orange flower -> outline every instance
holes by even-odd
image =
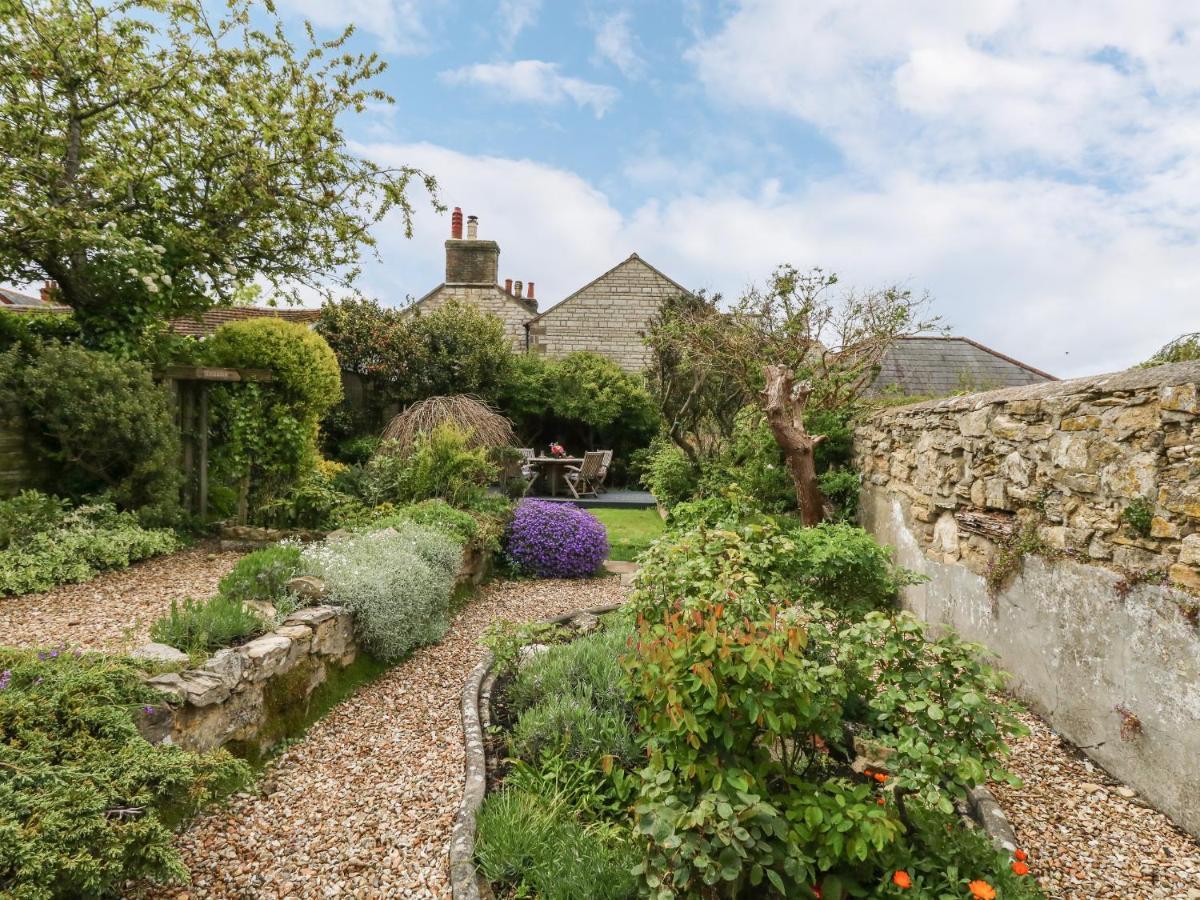
[[[996,900],[996,891],[990,884],[985,881],[980,880],[970,881],[968,886],[972,897],[978,900]]]
[[[903,889],[911,888],[912,884],[911,878],[905,870],[899,870],[893,873],[892,880],[894,884]]]
[[[1012,870],[1016,875],[1021,876],[1029,874],[1030,868],[1025,862],[1019,861],[1014,861],[1011,866]]]
[[[1018,860],[1022,862],[1028,860],[1028,854],[1023,850],[1018,848],[1014,852],[1014,857]]]
[[[887,780],[888,776],[881,772],[877,772],[873,774],[874,780],[882,784]]]

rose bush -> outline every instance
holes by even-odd
[[[526,499],[518,504],[506,536],[505,552],[512,564],[522,572],[544,578],[580,578],[593,575],[607,557],[609,549],[606,529],[592,514],[568,504]]]

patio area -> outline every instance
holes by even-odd
[[[568,503],[584,508],[621,508],[636,509],[653,508],[658,504],[654,495],[646,491],[619,489],[602,492],[596,496],[585,496],[579,499],[568,496],[550,496],[531,492],[528,497],[549,502]]]

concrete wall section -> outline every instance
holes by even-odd
[[[896,547],[898,563],[929,576],[929,582],[904,589],[902,605],[930,623],[950,625],[966,638],[986,645],[997,657],[999,666],[1013,674],[1012,689],[1054,727],[1115,776],[1126,782],[1193,835],[1200,835],[1200,632],[1180,605],[1178,592],[1167,586],[1141,584],[1121,597],[1118,572],[1072,560],[1049,561],[1029,556],[1010,585],[993,600],[982,577],[958,563],[930,560],[912,526],[912,500],[877,486],[866,487],[862,505],[864,524],[881,542]],[[1137,733],[1123,735],[1121,708],[1136,716],[1141,724]]]

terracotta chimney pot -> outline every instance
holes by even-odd
[[[526,298],[530,300],[535,300],[534,282],[530,281],[532,282],[528,282]]]
[[[505,293],[511,295],[513,286],[513,279],[509,278],[505,280],[505,288],[504,286]]]
[[[451,225],[451,235],[452,239],[463,239],[463,215],[460,207],[455,207],[452,212]]]

